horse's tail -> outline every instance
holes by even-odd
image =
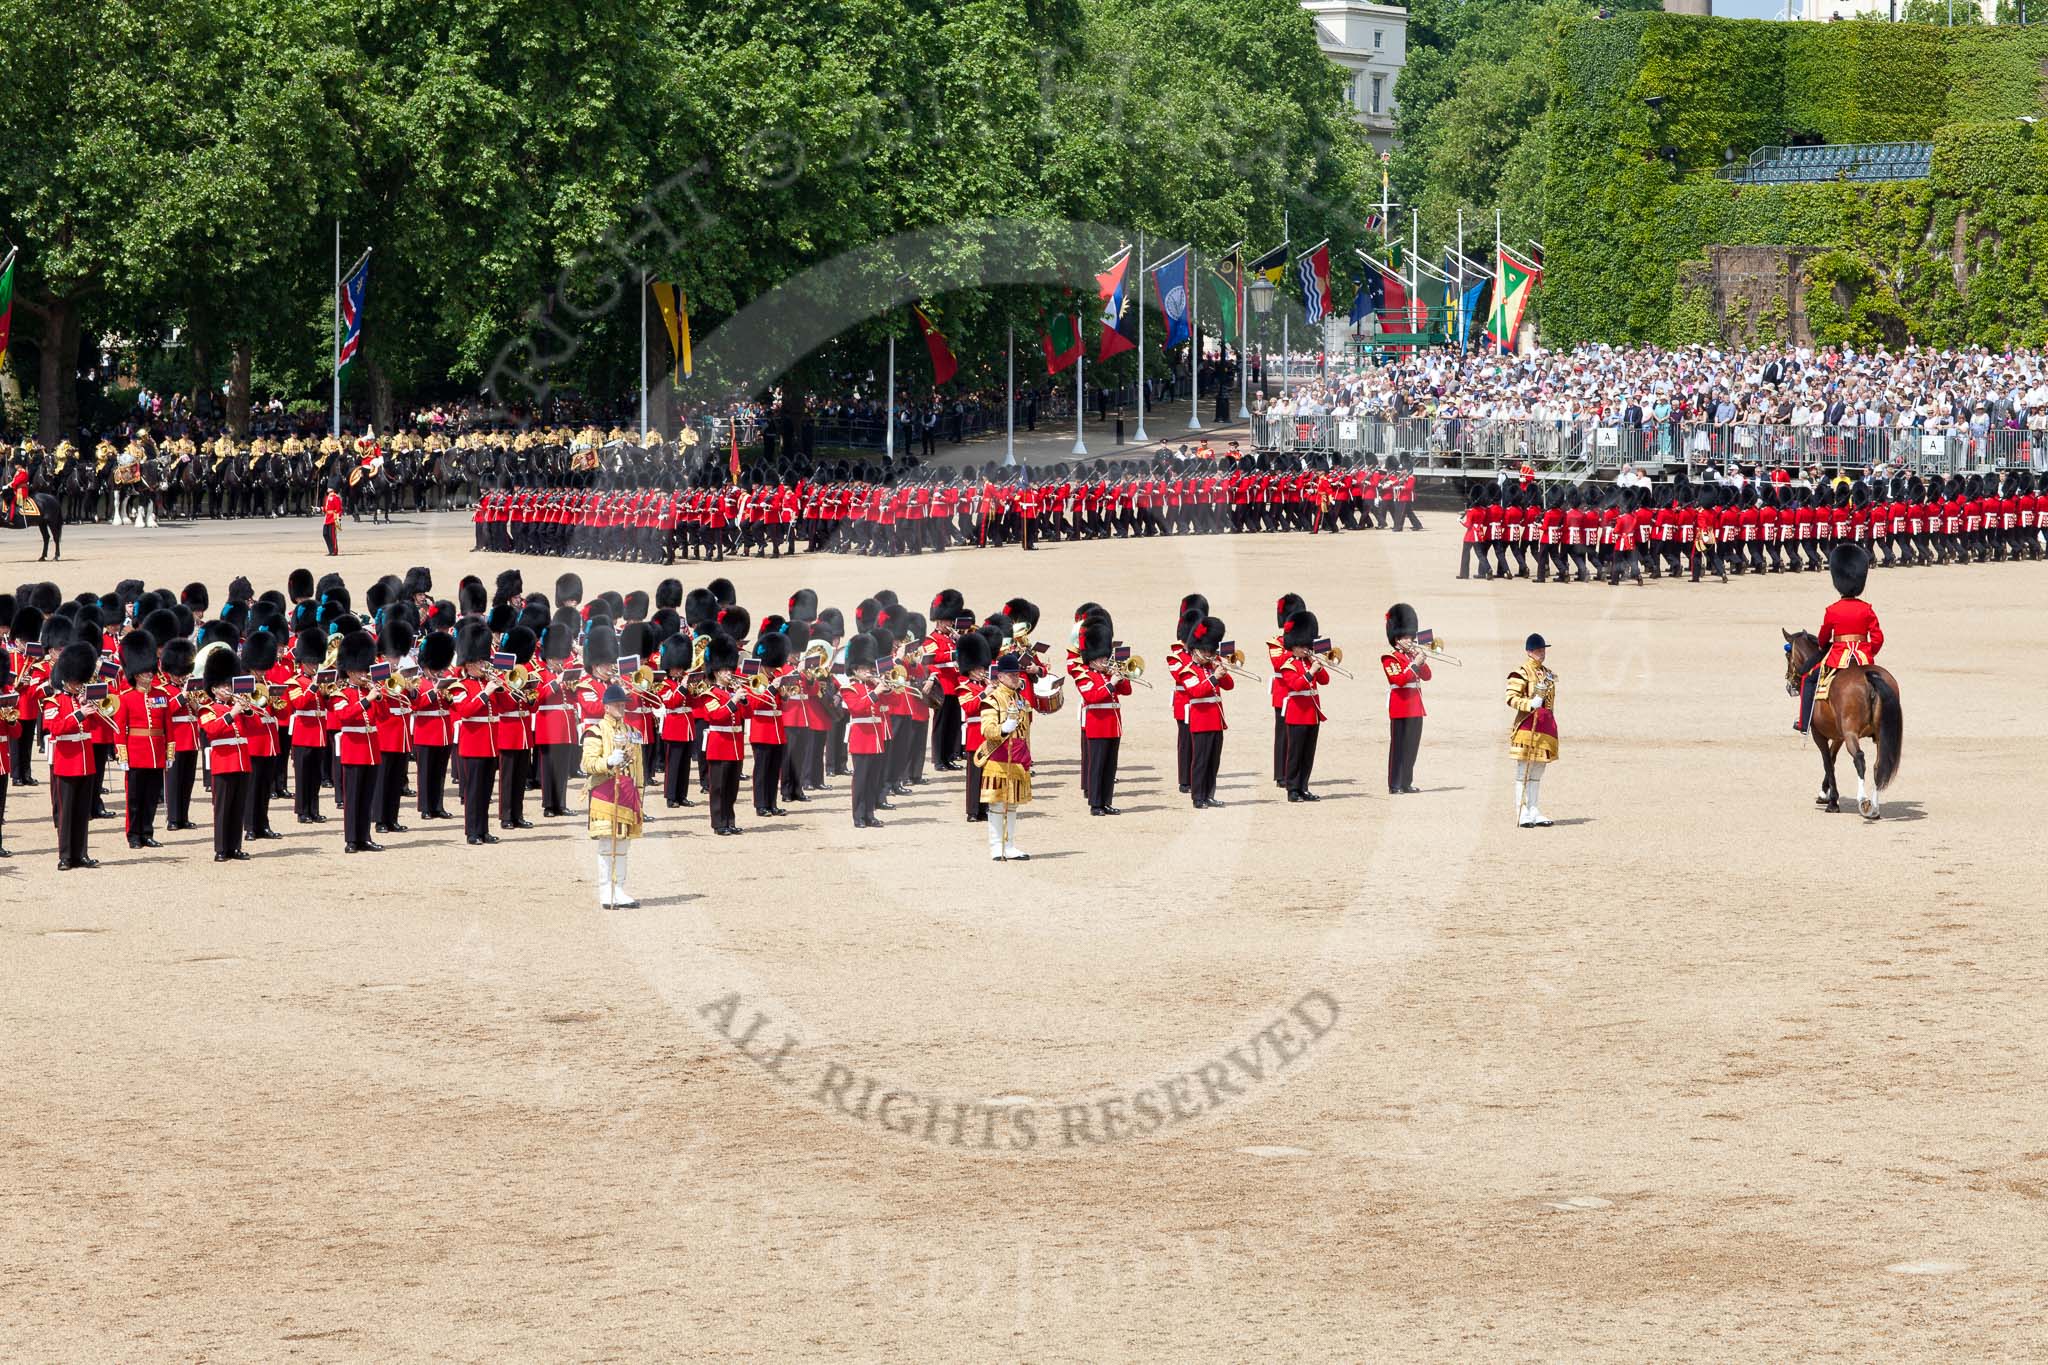
[[[1901,759],[1903,738],[1903,712],[1899,695],[1886,675],[1873,669],[1866,676],[1877,701],[1878,713],[1877,736],[1877,761],[1875,771],[1875,786],[1881,791],[1887,788],[1897,773]]]

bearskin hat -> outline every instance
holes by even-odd
[[[744,607],[728,604],[718,612],[714,623],[719,630],[736,641],[746,638],[751,630],[751,617]]]
[[[594,623],[589,630],[584,643],[583,657],[586,664],[593,666],[604,666],[616,664],[621,653],[619,638],[609,623]]]
[[[1087,618],[1081,624],[1079,651],[1083,660],[1090,661],[1107,658],[1113,650],[1112,628],[1108,620],[1097,618]]]
[[[921,639],[929,634],[929,624],[923,615],[914,611],[909,611],[905,614],[903,622],[906,637],[912,639]]]
[[[30,604],[47,618],[63,603],[61,589],[53,582],[43,581],[34,585],[28,594]],[[198,610],[204,610],[205,588],[197,584],[189,586],[187,591],[197,588],[202,600]]]
[[[158,666],[158,652],[155,640],[146,630],[136,629],[124,635],[119,644],[119,660],[122,672],[131,682],[142,674],[156,671]]]
[[[856,630],[863,633],[873,628],[883,605],[874,598],[870,597],[862,599],[855,608],[854,621]]]
[[[359,630],[342,636],[336,659],[336,666],[342,673],[367,673],[377,661],[377,641],[367,630]]]
[[[679,578],[666,578],[657,583],[653,598],[653,606],[658,609],[675,609],[681,606],[684,590]]]
[[[524,590],[522,572],[515,568],[502,571],[496,577],[492,599],[494,603],[517,599],[523,596]]]
[[[246,576],[239,575],[231,580],[227,592],[227,601],[232,602],[246,602],[254,598],[255,591],[251,582]]]
[[[1183,617],[1190,611],[1194,611],[1202,615],[1207,615],[1209,606],[1206,597],[1198,593],[1192,593],[1183,597],[1180,606],[1180,612]]]
[[[808,622],[816,619],[818,612],[818,599],[814,590],[807,588],[799,588],[790,598],[788,604],[788,614],[791,619]]]
[[[318,629],[307,629],[301,631],[295,636],[292,649],[292,657],[295,662],[308,669],[316,668],[324,662],[327,637]]]
[[[202,686],[209,692],[229,685],[238,672],[240,667],[238,657],[233,649],[223,644],[217,644],[202,649],[200,663]]]
[[[1278,599],[1276,606],[1276,624],[1284,627],[1289,617],[1305,609],[1305,601],[1299,594],[1287,593]]]
[[[930,615],[932,619],[943,622],[949,625],[964,612],[965,603],[963,594],[956,589],[947,588],[935,595],[930,604]]]
[[[992,660],[992,652],[987,638],[978,631],[968,631],[961,635],[955,647],[955,665],[963,673],[986,668]]]
[[[1866,585],[1870,564],[1870,554],[1860,545],[1853,543],[1837,543],[1829,554],[1829,572],[1835,590],[1844,598],[1860,597]]]
[[[706,652],[706,669],[714,674],[723,671],[733,671],[738,668],[740,655],[737,642],[731,637],[721,634],[712,634]]]
[[[910,613],[898,603],[885,606],[879,611],[874,628],[886,632],[894,638],[902,638],[907,632],[907,619]]]
[[[216,619],[205,623],[200,627],[198,641],[202,646],[211,643],[223,643],[235,647],[239,646],[240,634],[230,622],[222,619]]]
[[[538,639],[549,625],[550,617],[544,603],[535,598],[529,598],[517,613],[514,624],[526,628]]]
[[[654,643],[650,638],[651,633],[645,622],[631,621],[618,629],[618,652],[621,659],[630,656],[643,659],[654,650]]]
[[[756,655],[767,669],[779,669],[787,665],[791,656],[791,648],[787,638],[778,634],[763,636],[756,648]]]
[[[260,676],[268,672],[277,665],[281,643],[280,636],[268,630],[253,632],[244,642],[241,654],[242,667],[244,672]]]
[[[703,628],[715,621],[719,606],[716,596],[707,588],[692,588],[685,594],[682,606],[684,620],[694,629]]]
[[[41,641],[45,623],[44,614],[33,605],[19,607],[13,614],[10,626],[12,638],[21,642]]]
[[[466,664],[488,662],[493,652],[492,644],[493,636],[487,627],[472,621],[463,624],[456,636],[457,650],[456,657],[457,663]]]
[[[801,621],[789,621],[784,623],[781,634],[788,640],[793,653],[799,652],[811,641],[812,633],[810,625]]]
[[[1203,619],[1203,613],[1196,609],[1190,608],[1182,612],[1175,631],[1176,639],[1184,646],[1188,644],[1195,626]]]
[[[864,633],[858,633],[849,638],[846,648],[845,660],[849,670],[861,667],[874,665],[879,657],[876,643],[872,637]]]
[[[645,591],[636,590],[626,593],[623,604],[623,616],[628,620],[635,621],[644,620],[648,614],[650,603],[649,595]]]
[[[900,599],[894,591],[886,588],[878,591],[873,595],[878,607],[885,607],[897,605]]]
[[[455,662],[457,642],[454,634],[446,631],[434,631],[419,639],[417,659],[421,668],[438,672],[448,669]]]
[[[140,628],[148,631],[159,647],[182,634],[176,613],[160,608],[150,612],[140,620]]]
[[[1319,624],[1314,613],[1304,608],[1290,615],[1282,624],[1282,645],[1289,649],[1312,646],[1319,636]]]
[[[720,606],[732,606],[736,601],[736,592],[730,580],[720,577],[710,581],[707,587]]]
[[[414,566],[407,569],[401,584],[401,593],[405,598],[410,599],[422,596],[431,596],[433,589],[433,581],[431,572],[426,566]]]
[[[365,608],[373,617],[393,600],[392,585],[398,581],[387,575],[374,581],[365,591]]]
[[[170,641],[161,648],[159,659],[159,672],[168,677],[182,679],[190,676],[194,665],[196,646],[190,639],[178,638]]]
[[[1036,605],[1026,599],[1015,598],[1005,602],[1001,613],[1026,630],[1036,630],[1039,620],[1039,610]]]
[[[576,633],[576,628],[556,621],[547,625],[541,637],[542,658],[551,662],[559,662],[567,660],[573,652]]]
[[[694,641],[683,634],[677,634],[663,641],[659,649],[659,667],[665,672],[673,673],[687,670],[693,657]]]
[[[574,573],[563,573],[557,577],[554,594],[555,601],[560,604],[580,606],[584,593],[584,585],[579,575]]]
[[[381,653],[385,659],[397,662],[411,652],[416,640],[416,634],[410,624],[401,619],[387,619],[379,631],[379,644]]]
[[[482,616],[488,609],[490,604],[481,581],[466,578],[458,587],[458,606],[460,614],[464,616]]]
[[[843,613],[837,607],[828,607],[820,610],[815,619],[814,636],[821,631],[828,637],[835,640],[844,636],[845,628]]]
[[[1385,614],[1386,637],[1390,645],[1403,636],[1414,636],[1419,631],[1419,621],[1415,609],[1407,603],[1395,603]]]
[[[530,662],[537,644],[537,638],[532,630],[522,626],[516,626],[506,634],[503,643],[503,650],[513,655],[516,663],[525,664]]]
[[[1191,649],[1203,652],[1215,652],[1227,637],[1227,626],[1220,617],[1205,616],[1191,628],[1188,644]]]

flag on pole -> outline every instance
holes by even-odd
[[[343,327],[341,343],[337,357],[337,373],[345,379],[359,351],[362,327],[362,312],[367,285],[367,277],[370,254],[367,250],[355,266],[343,279],[339,300]]]
[[[1490,278],[1483,278],[1467,287],[1463,294],[1460,305],[1456,338],[1461,346],[1468,344],[1474,319],[1482,315],[1483,303],[1491,282]]]
[[[1098,287],[1098,298],[1105,302],[1121,296],[1130,259],[1130,249],[1126,246],[1106,269],[1095,276]],[[1106,323],[1112,319],[1112,310],[1105,309],[1104,318]]]
[[[1364,277],[1354,279],[1355,293],[1348,320],[1355,329],[1369,316],[1376,314],[1384,302],[1384,291],[1378,271],[1370,269]]]
[[[1304,253],[1296,262],[1297,274],[1302,286],[1307,322],[1310,326],[1318,325],[1329,310],[1330,268],[1327,240]]]
[[[1108,298],[1102,320],[1102,329],[1098,361],[1104,361],[1116,355],[1136,349],[1136,325],[1138,308],[1133,306],[1125,286],[1123,262],[1116,267],[1117,278],[1113,294]]]
[[[1210,279],[1219,310],[1221,334],[1227,338],[1237,338],[1243,298],[1244,280],[1241,253],[1234,249],[1225,261],[1212,268]]]
[[[1540,267],[1523,260],[1503,246],[1497,249],[1497,283],[1486,328],[1486,337],[1504,351],[1511,351],[1531,292],[1543,275]]]
[[[1042,346],[1049,375],[1056,373],[1077,361],[1083,353],[1083,342],[1080,329],[1073,314],[1064,312],[1051,320],[1048,332],[1042,336]]]
[[[731,483],[737,485],[741,479],[741,463],[738,439],[738,420],[736,415],[730,422],[730,439],[729,474]]]
[[[1251,262],[1248,267],[1250,273],[1264,276],[1271,284],[1278,285],[1283,277],[1288,261],[1290,244],[1285,241]]]
[[[1153,281],[1161,312],[1167,322],[1167,330],[1161,344],[1166,350],[1184,343],[1189,340],[1189,307],[1187,270],[1188,256],[1185,249],[1152,271]]]
[[[11,336],[11,317],[14,281],[14,270],[19,248],[9,251],[4,263],[0,263],[0,364],[4,364],[9,348]]]
[[[935,386],[942,386],[953,379],[958,369],[957,359],[951,350],[947,340],[919,305],[912,304],[913,315],[927,344],[933,366]]]
[[[652,288],[668,334],[675,363],[674,372],[677,383],[693,374],[692,340],[685,292],[680,284],[656,282]]]

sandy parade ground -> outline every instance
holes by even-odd
[[[715,841],[703,808],[661,813],[633,860],[638,910],[596,909],[590,843],[572,819],[469,849],[457,825],[418,825],[379,857],[343,857],[339,824],[298,827],[225,872],[210,860],[205,827],[138,854],[97,823],[98,871],[57,875],[43,787],[11,794],[1,870],[0,1360],[695,1359],[1957,1359],[2041,1356],[2048,1147],[2038,805],[2041,563],[1875,571],[1870,586],[1907,707],[1905,759],[1880,823],[1815,811],[1816,755],[1789,727],[1778,627],[1818,625],[1826,575],[1619,588],[1456,581],[1452,518],[1427,514],[1424,534],[1167,539],[886,560],[829,555],[723,565],[757,619],[804,585],[843,610],[882,586],[918,606],[951,585],[981,614],[1019,593],[1038,602],[1060,643],[1074,603],[1094,598],[1157,665],[1181,594],[1199,589],[1255,655],[1282,591],[1301,591],[1360,673],[1329,688],[1315,806],[1290,806],[1273,784],[1263,688],[1233,697],[1220,811],[1194,813],[1176,792],[1166,689],[1127,704],[1120,819],[1091,819],[1079,794],[1076,718],[1040,721],[1041,789],[1019,836],[1031,862],[993,865],[947,774],[856,838],[843,779],[797,814]],[[67,532],[66,593],[140,575],[153,585],[323,569],[316,523],[307,519]],[[1401,598],[1466,661],[1430,684],[1418,796],[1386,796],[1382,612]],[[1564,750],[1542,792],[1554,829],[1515,828],[1501,683],[1531,629],[1552,640]],[[342,527],[350,584],[425,563],[441,589],[514,561],[472,554],[463,516]],[[663,570],[578,561],[590,589],[652,587]],[[0,580],[40,578],[32,538],[0,537]],[[562,562],[524,562],[528,587],[548,590]]]

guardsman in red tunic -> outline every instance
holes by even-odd
[[[190,638],[168,640],[159,650],[159,671],[170,696],[167,716],[172,752],[166,779],[164,829],[175,832],[197,828],[190,818],[191,798],[196,784],[201,745],[197,714],[188,701],[196,696],[197,679],[192,678],[197,648]]]
[[[1415,638],[1420,630],[1415,609],[1407,603],[1396,603],[1386,612],[1385,627],[1390,650],[1382,658],[1383,671],[1390,689],[1389,699],[1390,737],[1388,764],[1389,794],[1411,794],[1418,791],[1414,784],[1414,768],[1426,715],[1420,685],[1433,677]]]
[[[1180,682],[1185,704],[1190,743],[1189,791],[1194,809],[1220,808],[1223,804],[1214,798],[1224,732],[1227,727],[1222,694],[1234,689],[1233,675],[1224,668],[1220,653],[1226,641],[1226,626],[1221,618],[1205,615],[1188,630],[1188,658],[1181,671]]]
[[[128,846],[133,849],[161,847],[154,836],[156,816],[161,800],[170,751],[168,715],[172,697],[161,686],[157,671],[157,645],[148,631],[136,628],[120,641],[120,664],[130,686],[122,694],[114,720],[119,740],[126,750],[126,831]]]
[[[1082,733],[1082,785],[1092,816],[1113,816],[1122,813],[1113,805],[1121,737],[1121,698],[1131,694],[1133,685],[1130,676],[1116,665],[1112,623],[1106,615],[1091,615],[1082,621],[1078,661],[1071,671],[1081,705]]]
[[[330,557],[338,556],[338,525],[343,509],[341,496],[336,488],[330,486],[323,500],[322,514],[323,522],[323,539]]]
[[[1830,555],[1829,570],[1840,599],[1826,609],[1817,639],[1822,649],[1821,658],[1802,680],[1799,711],[1794,730],[1805,733],[1815,701],[1827,695],[1826,686],[1837,669],[1851,664],[1868,665],[1874,663],[1885,639],[1876,612],[1861,599],[1869,569],[1869,554],[1852,542],[1836,544]]]
[[[375,833],[404,833],[409,828],[399,823],[400,807],[412,759],[411,728],[414,688],[400,673],[410,665],[409,657],[414,644],[414,632],[403,619],[387,619],[378,635],[382,662],[373,667],[373,682],[384,695],[374,738],[378,764],[374,800]]]
[[[979,743],[980,703],[989,682],[987,670],[993,658],[993,650],[988,636],[977,630],[966,630],[957,638],[954,655],[960,677],[958,696],[962,713],[962,763],[966,777],[965,809],[967,822],[985,822],[989,816],[981,797],[981,772],[973,757]]]
[[[1290,802],[1317,802],[1320,798],[1309,790],[1320,727],[1326,717],[1320,702],[1320,688],[1328,683],[1330,676],[1319,654],[1319,626],[1316,615],[1305,609],[1292,614],[1283,627],[1281,640],[1284,656],[1277,680],[1283,696],[1283,716],[1285,732],[1285,784]]]
[[[959,700],[959,673],[955,659],[955,643],[958,621],[965,612],[964,596],[958,591],[950,588],[937,593],[930,603],[930,634],[922,641],[933,676],[938,698],[932,722],[930,758],[933,765],[939,771],[955,771],[961,762],[962,730],[962,712]]]
[[[10,651],[0,648],[0,860],[11,856],[4,844],[6,800],[14,760],[15,742],[22,730],[24,695],[18,688],[18,680],[15,668],[15,655]]]
[[[790,652],[788,639],[776,633],[762,637],[755,648],[758,671],[749,689],[748,737],[753,759],[752,782],[755,814],[763,819],[790,813],[778,804],[782,768],[786,760],[787,738],[784,713],[788,693],[793,681],[788,675]]]
[[[745,748],[745,724],[750,710],[748,690],[735,679],[739,664],[738,644],[722,633],[714,633],[707,648],[705,668],[711,684],[693,699],[693,718],[703,736],[706,792],[714,835],[742,834],[734,813]]]
[[[1483,485],[1474,484],[1468,492],[1468,504],[1463,516],[1463,528],[1460,564],[1457,576],[1460,580],[1470,579],[1474,547],[1478,548],[1478,576],[1483,580],[1491,576],[1486,556],[1487,536],[1487,510],[1484,504]]]
[[[337,668],[343,680],[327,701],[326,716],[336,738],[340,798],[344,823],[344,852],[349,853],[382,851],[383,847],[372,839],[371,830],[375,801],[375,782],[378,765],[376,734],[386,706],[370,676],[377,659],[377,641],[366,631],[355,631],[343,637],[337,653]]]
[[[421,819],[453,819],[445,807],[446,781],[454,746],[454,721],[442,685],[455,657],[455,638],[449,631],[438,630],[429,632],[418,641],[417,658],[420,676],[415,680],[411,702],[411,740],[415,761],[416,809]]]
[[[881,828],[873,813],[881,808],[887,743],[887,696],[877,696],[879,685],[875,673],[878,651],[874,637],[865,631],[851,636],[844,648],[848,679],[841,687],[841,702],[848,715],[847,746],[852,765],[852,817],[856,829]]]
[[[97,673],[99,651],[91,644],[76,642],[65,645],[51,668],[51,687],[43,702],[42,727],[49,745],[54,819],[56,825],[60,871],[99,866],[86,852],[95,764],[92,748],[109,730],[98,710],[84,695]]]
[[[492,708],[496,721],[499,762],[498,782],[499,826],[507,831],[533,828],[524,815],[525,788],[533,770],[533,706],[537,705],[537,689],[529,677],[524,698],[513,693],[509,686],[503,686],[494,694]],[[531,666],[531,658],[537,642],[531,628],[516,625],[505,635],[505,649],[493,658],[493,664],[508,675],[514,668]]]
[[[1265,642],[1272,676],[1269,686],[1269,701],[1272,712],[1272,780],[1275,787],[1285,787],[1287,769],[1285,707],[1286,691],[1280,675],[1290,655],[1284,641],[1285,628],[1292,617],[1305,609],[1305,602],[1299,594],[1286,593],[1276,602],[1276,634]]]
[[[543,817],[565,817],[571,814],[567,806],[569,778],[582,759],[577,737],[583,724],[575,686],[583,670],[572,665],[577,627],[571,619],[557,619],[543,634],[533,717],[535,758]]]
[[[688,795],[692,744],[695,734],[692,715],[690,666],[694,651],[694,639],[689,632],[680,632],[664,639],[659,648],[659,664],[664,677],[656,692],[660,702],[658,737],[663,751],[664,795],[669,809],[693,805]]]
[[[201,667],[203,693],[196,712],[200,729],[207,741],[206,757],[211,784],[214,861],[247,861],[249,856],[242,848],[245,819],[246,790],[250,777],[247,723],[254,714],[253,698],[234,690],[240,660],[228,645],[209,646]]]
[[[498,838],[489,832],[493,785],[499,768],[494,700],[503,685],[487,675],[492,652],[490,631],[482,623],[468,622],[462,626],[456,640],[457,678],[444,681],[443,688],[456,729],[456,770],[467,841],[472,847],[498,843]]]

